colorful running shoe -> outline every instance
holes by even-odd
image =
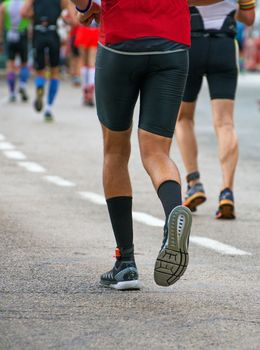
[[[235,214],[234,201],[233,191],[228,188],[226,188],[220,192],[219,199],[219,207],[217,212],[216,213],[216,219],[234,219],[236,218]]]
[[[123,251],[118,248],[116,250],[116,262],[113,269],[101,275],[100,284],[105,287],[109,287],[118,290],[139,290],[141,286],[138,277],[138,273],[133,253],[133,249]]]
[[[173,209],[169,216],[168,222],[164,230],[164,236],[163,243],[155,264],[154,273],[154,279],[157,285],[164,286],[169,286],[175,283],[184,273],[186,271],[189,259],[188,251],[189,241],[192,219],[192,215],[189,209],[184,206],[178,206]]]
[[[201,184],[203,183],[196,183],[195,185],[191,186],[188,185],[188,187],[184,202],[183,203],[184,206],[188,207],[191,211],[191,212],[195,212],[197,209],[197,207],[206,201],[206,197],[203,185]]]
[[[44,89],[42,88],[38,88],[36,91],[36,98],[34,102],[34,107],[37,112],[40,112],[43,108],[43,101]]]
[[[19,91],[20,97],[21,95],[21,99],[23,102],[27,102],[28,100],[28,96],[26,90],[24,88],[20,88]]]

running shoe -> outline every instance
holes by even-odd
[[[26,90],[24,88],[20,88],[19,91],[21,98],[23,102],[27,102],[28,100],[28,96]]]
[[[190,231],[191,230],[192,216],[191,212],[186,206],[178,206],[173,209],[169,216],[168,222],[164,230],[164,236],[163,243],[155,264],[154,273],[154,279],[157,285],[162,286],[169,286],[175,283],[184,273],[186,271],[189,259],[188,251]]]
[[[216,219],[233,219],[237,218],[235,216],[234,199],[233,192],[228,188],[226,188],[220,192],[219,199],[219,207],[217,212],[216,213]]]
[[[201,184],[203,183],[196,183],[195,185],[191,186],[188,185],[188,187],[187,191],[183,205],[187,207],[192,211],[190,212],[195,212],[197,209],[197,207],[206,201],[206,197],[203,185]]]
[[[43,88],[38,88],[36,91],[36,98],[34,102],[34,107],[37,112],[40,112],[43,108],[43,98],[44,92]]]
[[[140,282],[138,278],[138,273],[136,265],[134,259],[133,253],[128,254],[122,257],[119,247],[116,250],[116,262],[113,269],[101,275],[100,281],[101,285],[105,287],[109,287],[118,290],[140,290]]]
[[[76,76],[75,76],[73,77],[72,78],[72,84],[76,87],[80,86],[81,85],[81,81],[80,77]]]
[[[94,85],[92,85],[84,89],[84,104],[87,106],[91,106],[92,108],[95,104],[94,103],[94,92],[95,90]]]
[[[48,122],[52,122],[54,119],[52,113],[50,111],[46,111],[44,114],[45,121]]]
[[[14,95],[10,95],[9,98],[9,102],[12,103],[16,102],[16,96]]]

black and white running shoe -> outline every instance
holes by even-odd
[[[189,259],[188,251],[190,231],[191,230],[192,216],[191,212],[186,206],[178,206],[172,210],[169,216],[167,225],[165,226],[163,244],[156,261],[154,271],[154,279],[157,285],[162,286],[169,286],[175,283],[184,273],[186,271]]]
[[[42,88],[37,88],[36,93],[36,98],[34,102],[34,107],[37,112],[40,112],[43,108],[43,103],[44,89]]]
[[[100,284],[105,287],[109,287],[118,290],[139,290],[141,286],[139,279],[137,268],[134,259],[133,254],[129,254],[129,256],[124,255],[122,256],[118,247],[116,250],[116,262],[113,269],[101,275]]]
[[[19,91],[20,97],[21,95],[21,99],[23,102],[27,102],[29,98],[28,99],[28,95],[25,89],[24,88],[20,88]]]
[[[54,121],[54,119],[53,115],[50,111],[46,111],[44,114],[45,123],[46,122],[50,122]]]

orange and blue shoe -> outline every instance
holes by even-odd
[[[113,268],[109,271],[101,275],[100,282],[101,286],[112,288],[118,290],[140,290],[141,286],[137,269],[132,248],[126,249],[122,249],[117,248],[115,256],[116,258],[116,262]]]
[[[183,205],[189,208],[191,212],[195,212],[197,210],[197,206],[201,205],[202,204],[206,201],[206,197],[203,185],[201,184],[203,183],[196,183],[195,185],[191,186],[188,185],[188,187],[186,195],[184,200]]]
[[[219,199],[219,207],[217,212],[216,213],[216,219],[224,219],[231,220],[236,218],[235,213],[234,202],[234,198],[232,190],[228,189],[230,188],[226,188],[220,192]]]

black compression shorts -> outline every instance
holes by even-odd
[[[96,95],[97,111],[100,122],[109,129],[115,131],[124,131],[129,129],[132,124],[133,113],[136,102],[140,92],[139,128],[155,134],[170,138],[173,136],[174,131],[179,108],[182,98],[187,75],[188,63],[188,54],[187,50],[170,53],[150,54],[134,54],[130,55],[114,52],[99,46],[97,55],[96,68]]]
[[[8,40],[6,45],[7,51],[7,56],[8,60],[14,61],[17,55],[18,56],[19,56],[21,60],[21,63],[25,64],[28,60],[28,37],[27,32],[22,32],[24,33],[20,33],[20,37],[19,41],[15,42],[9,42]]]
[[[43,70],[47,64],[48,65],[53,68],[58,67],[60,60],[60,39],[58,33],[55,31],[51,31],[45,32],[35,31],[33,40],[34,56],[34,65],[36,70]]]
[[[206,76],[208,84],[211,99],[229,99],[234,100],[237,86],[238,68],[238,58],[237,45],[234,39],[229,37],[193,37],[191,48],[189,52],[190,62],[189,71],[183,101],[188,102],[192,102],[196,101],[198,95],[202,84],[203,76]]]

